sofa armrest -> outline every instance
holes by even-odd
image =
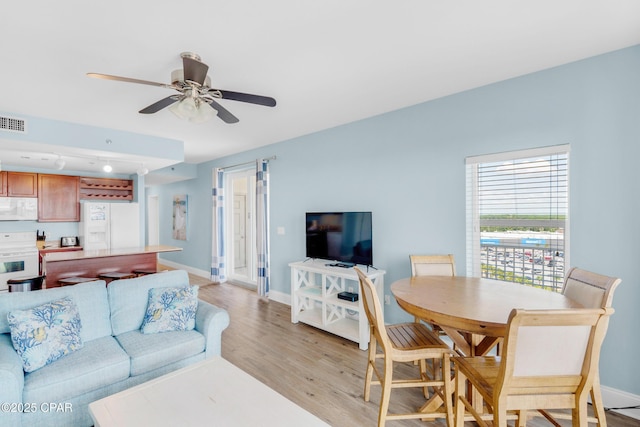
[[[223,330],[227,328],[229,324],[229,316],[226,310],[213,305],[200,299],[198,302],[198,308],[196,314],[196,322],[195,329],[205,336],[205,342],[206,350],[205,357],[208,358],[221,355],[221,337]]]
[[[0,403],[17,404],[22,403],[23,390],[24,384],[24,373],[21,358],[14,349],[9,334],[0,334]],[[0,427],[12,427],[21,425],[21,413],[17,411],[12,411],[0,410]]]

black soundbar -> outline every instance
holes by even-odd
[[[357,293],[347,292],[341,292],[337,295],[339,299],[355,302],[358,301],[359,296]]]

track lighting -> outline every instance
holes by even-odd
[[[140,176],[143,176],[149,173],[148,167],[147,169],[143,163],[137,170],[137,174]]]
[[[61,170],[68,166],[72,169],[79,163],[77,159],[84,159],[88,165],[92,165],[106,173],[112,173],[114,170],[113,164],[115,163],[117,167],[118,173],[132,173],[133,169],[139,176],[143,176],[149,174],[149,169],[144,162],[137,161],[132,159],[124,159],[89,156],[85,156],[81,154],[71,154],[65,153],[64,155],[56,153],[48,153],[51,157],[56,156],[52,166],[57,170]],[[1,163],[0,168],[1,171]]]

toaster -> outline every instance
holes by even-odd
[[[68,236],[66,237],[61,237],[60,243],[60,247],[64,247],[77,246],[79,245],[78,237],[76,236]]]

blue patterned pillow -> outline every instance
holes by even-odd
[[[149,290],[148,307],[141,328],[142,333],[147,334],[172,331],[182,331],[194,329],[198,297],[198,286],[187,286],[189,287],[167,288],[153,288]]]
[[[28,310],[16,310],[8,313],[7,317],[10,328],[13,346],[22,359],[24,372],[32,372],[58,359],[83,347],[83,343],[80,336],[81,322],[77,306],[69,296]]]

